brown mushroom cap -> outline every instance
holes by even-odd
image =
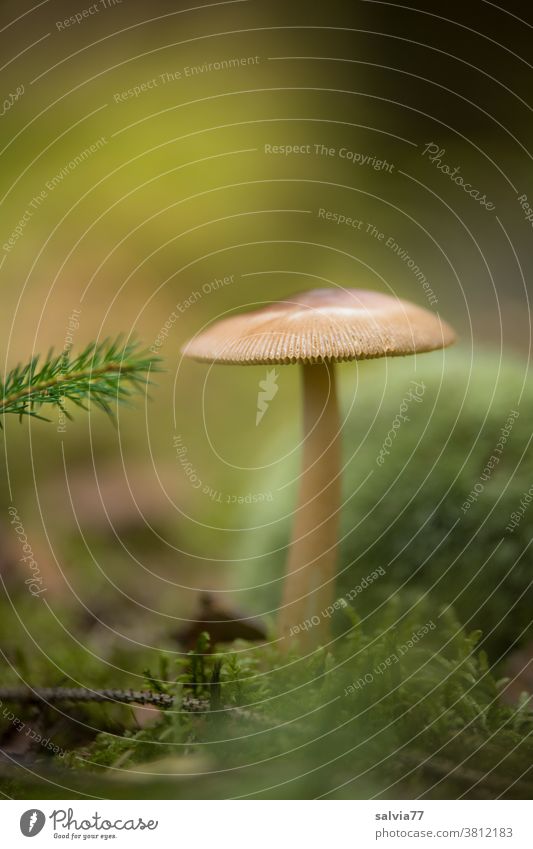
[[[251,312],[238,314],[216,322],[187,343],[182,350],[185,356],[204,361],[229,364],[268,364],[306,362],[337,361],[407,355],[444,348],[455,341],[455,334],[451,327],[430,311],[404,300],[382,293],[364,290],[330,288],[303,292]]]

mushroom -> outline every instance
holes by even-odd
[[[173,636],[186,650],[194,650],[201,633],[208,630],[211,640],[211,645],[232,642],[238,639],[250,641],[265,641],[266,637],[265,629],[262,623],[250,617],[245,617],[238,611],[219,605],[212,593],[205,591],[200,594],[198,610],[193,621],[176,631]]]
[[[284,649],[296,640],[304,650],[310,650],[329,641],[329,616],[322,613],[332,606],[334,598],[341,492],[341,458],[340,425],[335,376],[335,362],[414,354],[443,348],[455,342],[454,330],[436,315],[418,306],[390,295],[367,290],[330,288],[304,292],[251,312],[234,315],[216,322],[188,342],[183,349],[183,355],[205,362],[227,364],[268,365],[301,363],[303,385],[303,455],[298,500],[279,615],[279,631]]]

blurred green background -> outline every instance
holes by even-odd
[[[21,645],[45,654],[59,675],[76,679],[77,654],[69,660],[68,643],[78,641],[91,664],[106,663],[116,651],[132,680],[141,673],[136,652],[176,646],[171,635],[194,617],[200,590],[212,590],[221,606],[236,607],[273,625],[297,484],[300,431],[298,368],[279,368],[279,391],[259,426],[255,425],[258,385],[265,368],[207,367],[180,358],[183,343],[215,318],[317,286],[363,287],[390,292],[441,314],[460,333],[456,351],[339,368],[343,415],[346,419],[342,575],[345,590],[381,564],[388,579],[361,597],[361,611],[375,618],[382,600],[397,591],[429,593],[436,605],[455,603],[461,623],[484,630],[492,663],[526,640],[531,617],[531,511],[512,537],[504,528],[530,481],[530,326],[531,228],[517,197],[533,193],[527,128],[530,121],[530,25],[520,19],[521,4],[434,3],[418,12],[390,3],[229,2],[188,8],[183,4],[126,2],[87,6],[51,1],[34,8],[14,1],[2,3],[3,96],[24,89],[1,116],[1,345],[3,370],[35,353],[121,333],[135,336],[164,359],[165,371],[133,408],[120,408],[115,430],[100,414],[80,415],[60,433],[56,423],[6,421],[3,435],[0,531],[6,629],[2,651],[15,668]],[[36,615],[22,583],[17,543],[8,524],[8,504],[16,505],[47,581],[47,593]],[[424,379],[428,395],[401,432],[382,474],[374,461],[411,379]],[[467,520],[461,510],[513,408],[521,413],[502,462]],[[423,151],[431,143],[443,151],[440,158],[495,205],[490,212],[449,178]],[[324,219],[322,209],[358,220],[358,228]],[[419,276],[423,274],[436,298],[431,304]],[[67,641],[56,657],[56,631]],[[358,486],[372,468],[371,484]]]

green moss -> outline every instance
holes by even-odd
[[[492,355],[482,355],[472,364],[467,351],[458,350],[396,360],[349,364],[340,368],[344,450],[342,534],[338,595],[349,593],[378,567],[386,573],[355,596],[357,610],[379,622],[383,600],[400,590],[405,596],[427,591],[435,608],[452,602],[462,624],[483,630],[483,641],[493,661],[531,630],[533,600],[531,540],[533,505],[511,532],[507,526],[533,482],[531,447],[533,412],[533,388],[530,380],[523,383],[527,365],[512,361],[503,365]],[[281,575],[290,531],[290,513],[296,500],[296,484],[287,490],[279,487],[297,476],[297,458],[289,465],[278,466],[264,485],[276,493],[275,503],[279,520],[242,542],[246,555],[263,556],[246,564],[246,581],[250,585]],[[275,605],[280,585],[264,590],[264,607]],[[288,448],[284,434],[278,435],[280,457]],[[504,443],[501,438],[506,425],[508,432]]]
[[[473,796],[527,798],[531,791],[527,776],[533,754],[533,715],[525,701],[516,710],[504,706],[499,699],[500,685],[489,670],[486,655],[478,650],[479,633],[465,634],[452,612],[435,611],[426,598],[411,608],[396,598],[384,607],[379,628],[362,624],[350,607],[345,610],[345,635],[327,650],[321,649],[308,658],[238,643],[232,652],[205,654],[199,650],[175,666],[164,661],[168,676],[165,691],[175,694],[175,705],[148,728],[100,734],[93,742],[73,750],[58,764],[55,778],[76,792],[98,786],[98,795],[109,797],[223,798],[237,796],[260,798],[367,798],[376,794],[388,798]],[[182,696],[206,697],[211,706],[198,715],[182,709]],[[160,680],[158,676],[148,673],[148,683]]]

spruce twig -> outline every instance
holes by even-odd
[[[55,356],[52,350],[42,361],[38,355],[25,365],[20,364],[8,372],[4,380],[0,379],[0,417],[7,413],[44,419],[38,412],[44,404],[58,407],[67,418],[73,418],[65,407],[65,402],[69,401],[86,410],[88,403],[92,403],[113,418],[113,410],[111,406],[113,401],[127,401],[133,392],[145,386],[150,372],[159,371],[160,358],[150,356],[149,352],[140,350],[136,342],[123,344],[121,336],[114,340],[107,339],[100,343],[92,342],[73,358],[68,351]]]

